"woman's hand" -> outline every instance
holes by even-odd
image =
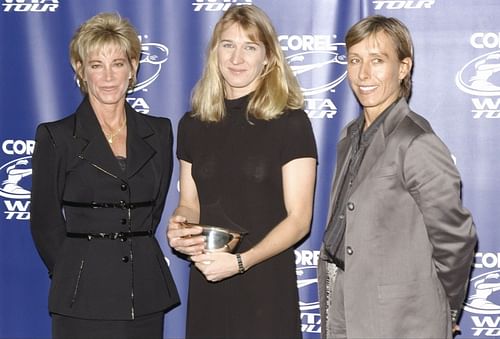
[[[230,277],[238,273],[239,273],[238,262],[235,254],[224,252],[211,252],[209,253],[204,253],[199,255],[191,256],[191,260],[193,261],[195,265],[205,277],[209,281],[213,282],[217,282]]]
[[[186,226],[187,219],[185,217],[178,215],[174,215],[169,220],[167,232],[167,236],[170,246],[180,253],[190,256],[193,256],[202,254],[205,247],[205,237],[198,235],[202,233],[202,228],[198,226]]]

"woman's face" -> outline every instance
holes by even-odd
[[[108,45],[100,49],[96,49],[89,53],[84,61],[82,79],[87,82],[87,87],[90,100],[94,108],[109,105],[113,105],[124,102],[130,79],[136,68],[136,64],[132,65],[129,63],[125,51],[121,48],[115,45]]]
[[[366,112],[370,113],[374,118],[381,113],[393,102],[397,99],[400,93],[401,86],[401,82],[407,75],[410,71],[412,62],[410,58],[399,61],[395,44],[389,36],[383,32],[379,32],[372,36],[368,37],[356,44],[350,47],[348,51],[348,65],[347,69],[349,82],[355,94]]]
[[[266,51],[262,42],[257,42],[251,41],[247,34],[239,25],[235,23],[228,27],[223,31],[217,48],[218,62],[218,66],[224,80],[226,95],[228,99],[235,99],[246,95],[255,90],[260,80],[260,76],[267,62]]]

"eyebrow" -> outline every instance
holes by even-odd
[[[378,52],[374,53],[369,53],[370,56],[382,56],[387,57],[389,56],[388,53],[382,52]]]
[[[383,52],[373,52],[375,53],[370,53],[367,55],[372,56],[380,56],[389,57],[389,55],[387,53]],[[348,57],[351,56],[360,56],[360,54],[358,53],[348,52]]]
[[[255,41],[247,40],[249,41],[244,41],[243,44],[250,44],[261,45],[262,43],[263,42]],[[220,42],[228,42],[235,43],[235,41],[230,39],[221,39]]]
[[[117,59],[113,59],[112,62],[121,61],[125,61],[128,59],[124,58],[115,58]],[[88,62],[102,62],[102,60],[98,59],[88,59],[87,63]]]

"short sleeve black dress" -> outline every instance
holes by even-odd
[[[249,96],[233,100],[226,100],[227,115],[221,122],[215,123],[202,122],[186,114],[179,123],[177,157],[192,164],[192,175],[196,184],[200,202],[200,223],[248,231],[237,251],[244,252],[257,244],[275,226],[286,217],[282,183],[282,166],[294,159],[306,157],[317,158],[316,145],[310,121],[303,110],[289,110],[278,118],[268,121],[253,119],[247,120],[245,112]],[[294,254],[293,247],[278,255],[255,266],[246,272],[216,283],[208,282],[193,264],[190,273],[186,338],[301,338]]]

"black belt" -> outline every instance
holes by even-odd
[[[65,236],[72,238],[84,238],[89,240],[96,239],[105,239],[114,240],[119,239],[123,241],[130,237],[137,237],[146,236],[153,237],[153,231],[133,231],[131,232],[125,232],[103,233],[102,232],[96,233],[83,233],[67,232]]]
[[[93,202],[95,201],[89,203],[77,202],[63,200],[63,205],[72,207],[87,208],[111,208],[132,209],[142,207],[154,206],[156,201],[152,201],[136,202],[126,203],[125,201],[121,201],[117,203],[111,202]]]

